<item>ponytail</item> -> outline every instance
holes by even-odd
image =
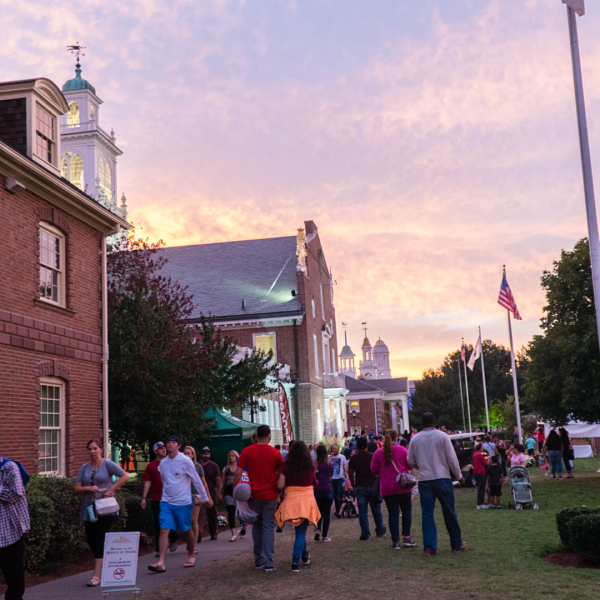
[[[388,465],[392,464],[393,446],[397,439],[397,431],[391,429],[386,432],[383,448],[384,461]]]

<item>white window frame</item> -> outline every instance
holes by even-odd
[[[321,283],[320,288],[320,292],[321,306],[322,318],[324,322],[325,320],[325,310],[324,301],[323,286]]]
[[[313,320],[317,319],[316,318],[316,312],[314,298],[313,298],[311,302],[312,308],[312,312]]]
[[[46,222],[40,222],[39,228],[40,250],[39,266],[40,272],[40,287],[41,285],[41,268],[44,267],[58,272],[57,281],[57,287],[58,289],[56,301],[50,298],[43,297],[40,290],[40,299],[45,302],[58,306],[65,307],[66,291],[65,279],[66,267],[65,259],[66,243],[65,235],[57,228]],[[42,263],[42,230],[58,238],[59,242],[59,265],[58,269],[49,265]]]
[[[313,334],[314,343],[315,363],[315,369],[316,377],[320,379],[320,375],[318,349],[318,342],[317,335]]]
[[[34,123],[35,127],[34,131],[35,135],[33,151],[36,157],[40,158],[42,161],[55,167],[58,159],[57,144],[59,137],[57,118],[48,110],[40,104],[36,102],[35,105],[35,118]],[[47,132],[41,130],[38,126],[38,110],[40,114],[46,113],[50,117],[52,125],[52,139],[48,136]],[[50,151],[50,161],[48,159],[47,153],[45,156],[39,153],[38,148],[38,136],[44,138],[48,143],[48,147]]]
[[[252,334],[253,338],[253,347],[257,349],[257,337],[273,335],[273,355],[272,360],[277,363],[277,337],[276,332],[272,331],[273,332],[254,333]]]
[[[42,474],[47,475],[65,475],[65,396],[66,386],[64,381],[58,378],[52,377],[45,377],[40,379],[39,383],[40,387],[40,404],[39,409],[40,421],[40,425],[38,429],[38,458],[39,454],[40,435],[42,431],[58,431],[58,445],[57,470],[43,471],[38,471]],[[50,427],[42,425],[42,415],[43,401],[42,397],[43,391],[43,386],[52,386],[60,389],[59,408],[59,427]]]
[[[351,400],[353,399],[349,400],[349,414],[351,414],[353,412],[360,413],[360,400]],[[359,406],[357,408],[353,408],[353,406],[352,406],[354,402]]]

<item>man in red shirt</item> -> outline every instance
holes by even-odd
[[[151,506],[154,522],[155,536],[156,556],[159,557],[159,545],[160,527],[159,522],[160,508],[160,504],[162,497],[163,483],[158,468],[161,460],[165,458],[167,452],[163,442],[159,441],[154,444],[153,449],[156,455],[155,460],[149,463],[145,470],[143,479],[144,485],[141,504],[142,509],[146,509],[148,492],[152,488],[151,499]],[[169,534],[170,548],[171,552],[177,551],[178,536],[176,531],[170,530]]]
[[[240,455],[233,483],[233,488],[237,485],[246,468],[250,481],[254,509],[258,515],[258,520],[252,529],[252,534],[254,545],[255,569],[271,572],[276,569],[273,560],[276,523],[275,515],[277,507],[278,492],[277,485],[277,474],[280,467],[283,463],[283,458],[280,452],[269,445],[271,438],[271,431],[268,425],[260,425],[257,430],[257,443],[245,448]]]
[[[482,452],[482,443],[475,443],[475,451],[472,457],[472,461],[474,477],[477,487],[477,509],[485,509],[489,507],[485,503],[486,475],[486,466],[487,462],[486,458]]]

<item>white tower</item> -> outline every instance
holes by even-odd
[[[116,138],[114,132],[108,133],[100,127],[100,107],[103,102],[96,94],[95,88],[81,76],[80,56],[83,46],[75,45],[68,48],[77,55],[75,77],[64,84],[62,90],[69,107],[69,112],[61,117],[61,173],[63,177],[111,210],[124,218],[128,217],[125,196],[121,197],[121,206],[117,206],[117,157],[123,153],[116,145]]]
[[[345,332],[345,345],[342,350],[339,356],[340,360],[340,373],[356,379],[356,371],[354,358],[355,356],[348,344],[347,339],[347,333]]]
[[[380,339],[376,343],[373,352],[374,360],[377,372],[377,379],[392,379],[390,364],[390,353],[386,344]]]
[[[363,353],[363,360],[359,364],[360,376],[367,379],[376,379],[377,375],[376,366],[373,357],[372,347],[367,336],[367,327],[365,326],[364,329],[365,333],[365,337],[361,348]],[[366,323],[362,324],[366,325]]]

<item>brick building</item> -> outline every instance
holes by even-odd
[[[61,176],[61,145],[59,119],[69,109],[62,92],[51,80],[42,78],[0,84],[0,277],[3,282],[0,291],[0,452],[21,461],[30,472],[73,475],[87,458],[86,443],[91,438],[108,438],[108,407],[105,382],[107,375],[102,349],[106,342],[105,311],[105,237],[129,225]]]
[[[161,251],[168,260],[161,273],[188,287],[198,308],[190,322],[197,322],[201,314],[213,317],[217,326],[237,342],[238,346],[273,351],[275,361],[284,365],[291,375],[287,388],[295,437],[312,444],[324,436],[343,435],[345,427],[344,379],[338,374],[336,324],[331,273],[327,265],[316,225],[311,221],[306,221],[304,230],[300,229],[297,236],[167,248]],[[259,399],[263,409],[257,413],[257,422],[268,422],[277,432],[278,418],[275,395]]]

